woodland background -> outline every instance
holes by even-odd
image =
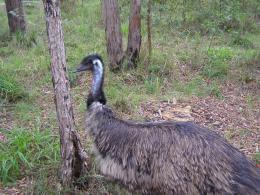
[[[191,120],[198,124],[208,127],[223,136],[258,164],[260,163],[260,115],[259,111],[260,103],[260,4],[259,0],[177,0],[157,0],[151,1],[151,30],[152,52],[149,56],[147,36],[147,15],[148,1],[141,1],[141,32],[142,38],[140,54],[136,69],[127,69],[128,63],[124,62],[120,71],[112,72],[106,69],[105,90],[109,105],[121,118],[139,120]],[[0,187],[0,194],[12,194],[24,192],[38,194],[56,194],[64,191],[59,184],[59,176],[60,148],[55,106],[53,102],[53,92],[50,69],[50,62],[44,12],[42,1],[32,0],[23,0],[23,7],[25,14],[26,32],[9,33],[8,21],[4,1],[0,0]],[[76,127],[84,147],[89,154],[91,142],[84,134],[84,120],[86,108],[85,99],[90,81],[90,77],[83,74],[77,75],[73,72],[83,57],[91,53],[100,53],[104,60],[105,64],[109,64],[106,47],[105,31],[102,16],[102,6],[100,0],[63,0],[61,7],[62,22],[68,70],[75,115]],[[72,189],[82,193],[98,194],[103,193],[117,194],[128,193],[116,185],[107,181],[99,174],[94,165],[88,174],[78,182],[88,181],[84,189]],[[123,49],[126,51],[130,10],[130,1],[123,0],[118,1],[123,41]]]

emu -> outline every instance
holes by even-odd
[[[260,194],[260,172],[252,162],[246,158],[246,156],[216,133],[205,128],[200,127],[190,122],[148,122],[142,123],[124,120],[117,118],[110,108],[106,106],[106,99],[103,91],[104,73],[104,65],[101,57],[95,53],[84,58],[77,69],[77,72],[86,71],[91,71],[93,75],[92,80],[92,86],[87,99],[87,110],[86,127],[89,133],[93,138],[95,148],[95,152],[99,162],[101,174],[113,180],[118,182],[130,190],[144,194],[163,194],[168,195],[175,194],[179,195],[206,194],[231,194],[252,195]]]

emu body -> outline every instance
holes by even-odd
[[[235,194],[252,195],[260,194],[260,172],[251,161],[247,159],[245,155],[231,145],[223,138],[214,132],[189,122],[162,122],[140,123],[118,119],[113,113],[105,104],[106,100],[102,89],[103,83],[103,73],[99,67],[102,60],[99,56],[91,55],[83,60],[85,67],[81,65],[81,70],[91,70],[94,75],[101,73],[98,77],[99,85],[95,85],[95,76],[87,102],[88,108],[86,122],[86,128],[89,134],[93,137],[101,173],[109,178],[119,182],[130,190],[140,192],[143,194],[181,194]],[[96,62],[100,59],[100,63]]]
[[[246,157],[223,138],[212,131],[197,126],[188,122],[170,122],[138,123],[130,122],[117,119],[109,108],[95,101],[89,108],[86,123],[86,127],[93,138],[100,164],[100,170],[102,174],[114,180],[118,181],[129,189],[142,192],[144,194],[250,194],[260,194],[260,173]]]

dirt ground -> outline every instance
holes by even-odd
[[[172,101],[156,102],[147,102],[141,105],[140,113],[145,116],[149,120],[155,120],[153,121],[164,120],[192,121],[199,125],[210,129],[225,137],[230,142],[241,151],[245,153],[248,157],[252,158],[252,155],[259,151],[260,143],[260,107],[259,102],[255,101],[255,105],[249,108],[246,95],[240,92],[242,91],[230,84],[223,88],[223,98],[219,99],[212,97],[201,98],[194,97],[189,100],[177,101],[174,98]]]
[[[192,121],[197,124],[211,129],[227,139],[236,147],[243,152],[251,159],[256,152],[259,152],[260,142],[260,110],[257,108],[260,108],[259,101],[254,101],[254,105],[250,105],[247,99],[246,93],[241,93],[242,90],[231,84],[222,87],[223,98],[219,99],[215,97],[193,97],[186,100],[178,100],[174,99],[167,101],[147,101],[142,103],[139,109],[139,114],[151,121],[167,120],[188,121]],[[20,179],[15,186],[7,187],[0,186],[0,194],[22,194],[21,192],[26,191],[33,181],[28,178]],[[1,109],[1,128],[11,129],[13,125],[13,119],[12,108]],[[42,116],[42,121],[48,123],[46,120],[47,116],[45,116],[46,110],[55,109],[51,104],[46,103],[41,106],[45,111]],[[51,101],[53,93],[51,89],[47,89],[42,92],[45,94],[44,100],[40,102],[46,102],[46,98]],[[81,116],[78,110],[75,110],[76,118],[82,122],[77,121],[76,123],[82,123],[84,116]],[[4,134],[0,134],[0,141],[3,141],[5,138]]]

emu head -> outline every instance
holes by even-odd
[[[101,69],[102,72],[100,73],[103,73],[104,65],[103,66],[103,61],[100,55],[96,54],[93,54],[89,55],[84,58],[83,59],[78,67],[77,66],[76,72],[88,71],[92,71],[93,72],[95,70]]]
[[[76,72],[89,71],[91,71],[93,75],[92,80],[92,86],[89,94],[87,100],[87,107],[89,108],[92,103],[95,102],[99,102],[104,105],[105,103],[106,105],[106,99],[103,91],[104,73],[104,65],[101,56],[100,56],[97,54],[92,54],[90,55],[89,55],[84,58],[83,59],[78,67],[77,66]]]

